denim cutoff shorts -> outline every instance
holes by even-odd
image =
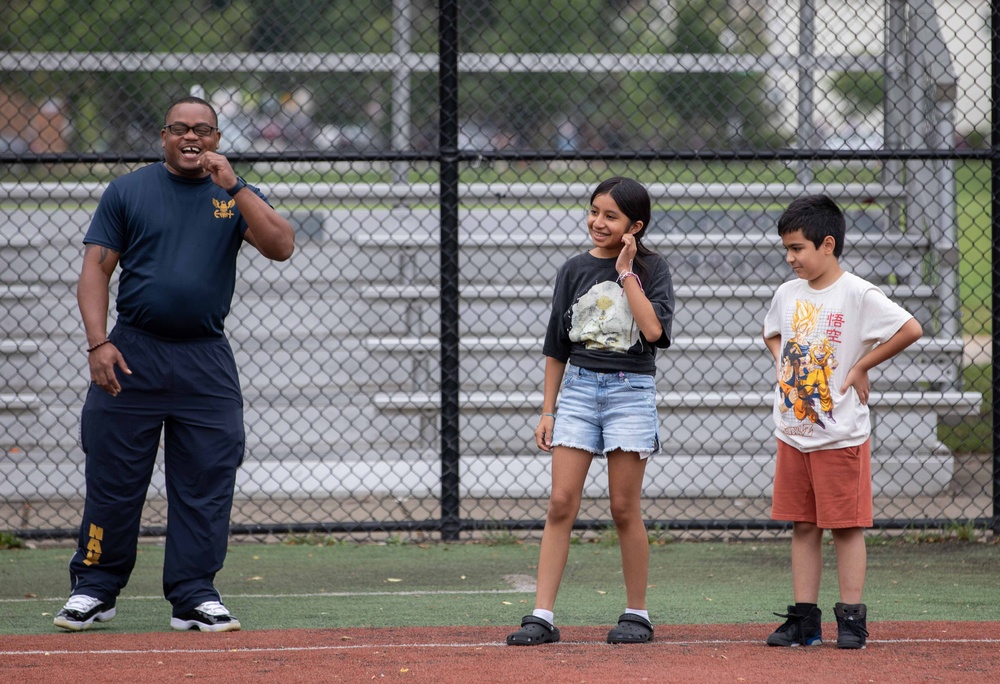
[[[638,453],[643,459],[660,451],[658,431],[659,421],[656,406],[655,378],[651,375],[621,372],[600,373],[568,365],[565,372],[560,393],[553,432],[553,446],[562,446],[584,450],[598,456],[604,456],[615,450]]]

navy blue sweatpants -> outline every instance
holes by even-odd
[[[226,338],[185,341],[165,340],[119,324],[110,335],[132,372],[132,376],[115,369],[122,389],[116,398],[91,383],[82,413],[81,440],[86,457],[86,501],[77,550],[70,563],[72,592],[113,602],[126,585],[135,564],[140,520],[162,433],[168,510],[163,589],[177,616],[207,600],[220,600],[213,581],[225,560],[236,473],[245,451],[242,397],[233,353]]]

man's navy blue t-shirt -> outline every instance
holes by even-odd
[[[120,278],[116,306],[119,322],[161,337],[177,340],[224,336],[224,321],[230,309],[235,286],[236,260],[247,226],[233,199],[209,177],[192,179],[171,174],[163,163],[156,163],[115,179],[104,192],[83,243],[104,246],[119,253]],[[247,186],[254,192],[266,200],[258,188]]]

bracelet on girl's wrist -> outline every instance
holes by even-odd
[[[545,417],[550,417],[554,418],[556,417],[554,413],[543,413],[542,416]]]
[[[637,274],[630,270],[622,272],[616,282],[622,285],[623,290],[622,294],[624,294],[624,280],[630,277],[634,277],[636,280],[640,288],[640,290],[644,292],[644,289],[642,285],[641,280]]]

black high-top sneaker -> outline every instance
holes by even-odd
[[[834,608],[838,629],[837,647],[845,649],[861,649],[865,648],[868,632],[866,628],[866,616],[867,610],[865,604],[852,604],[836,603]]]
[[[767,645],[772,646],[792,647],[818,645],[822,644],[821,625],[821,611],[817,606],[807,610],[800,610],[794,605],[789,605],[787,614],[774,613],[779,617],[783,617],[787,620],[773,632],[766,640]]]
[[[106,603],[97,598],[80,594],[70,596],[66,604],[57,614],[53,621],[54,625],[72,631],[78,631],[90,629],[95,622],[106,622],[116,616],[116,609],[114,602]]]

